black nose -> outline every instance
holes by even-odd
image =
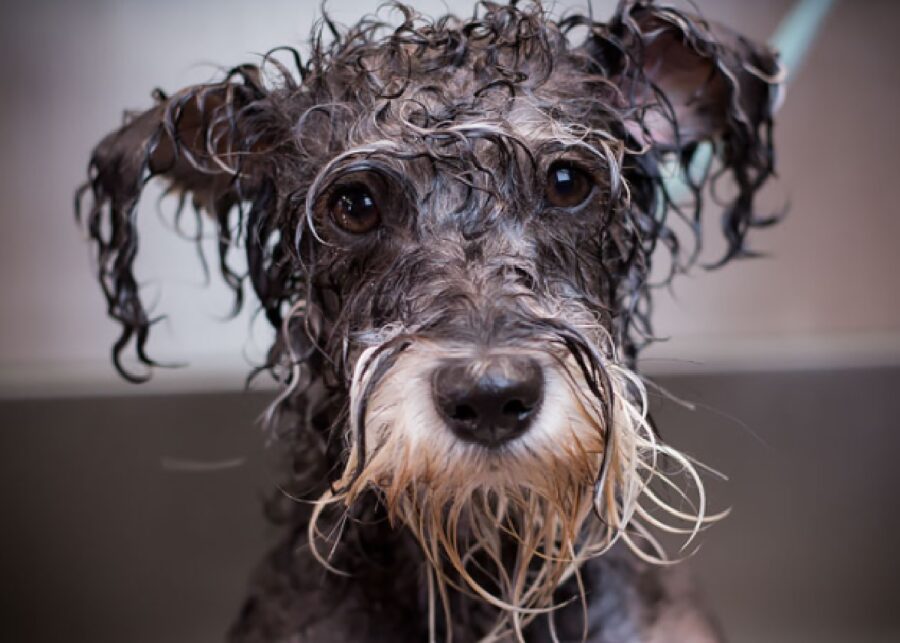
[[[520,435],[526,431],[539,411],[543,397],[543,374],[539,363],[532,358],[519,356],[495,356],[488,358],[470,360],[452,360],[437,368],[433,376],[433,395],[437,409],[455,434],[462,439],[488,446],[497,446]]]

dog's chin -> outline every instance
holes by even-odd
[[[310,525],[312,551],[319,551],[323,532],[316,525],[326,506],[350,507],[373,491],[379,496],[391,520],[413,532],[429,563],[433,592],[449,611],[448,587],[454,587],[493,605],[499,609],[498,628],[518,631],[543,610],[552,608],[554,591],[588,558],[604,553],[619,537],[626,540],[634,518],[647,518],[660,525],[638,502],[656,471],[655,457],[667,448],[656,443],[642,407],[627,390],[634,382],[612,368],[603,388],[589,385],[582,371],[568,360],[535,351],[528,355],[540,361],[544,374],[544,398],[537,415],[525,433],[493,447],[462,439],[451,431],[433,404],[430,375],[437,364],[454,354],[447,348],[418,341],[389,356],[375,349],[361,356],[351,391],[349,458],[339,482],[319,501]],[[674,451],[680,463],[690,468],[690,463]],[[376,363],[382,356],[386,360],[382,369]]]

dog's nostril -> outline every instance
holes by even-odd
[[[474,420],[477,418],[477,414],[471,406],[465,405],[455,405],[451,414],[452,418],[457,420],[466,421]]]
[[[502,412],[504,415],[520,416],[531,411],[530,407],[518,399],[514,399],[507,402],[503,405]]]
[[[459,438],[489,446],[495,446],[519,436],[529,428],[543,399],[543,372],[538,362],[532,358],[519,356],[492,356],[472,362],[460,359],[448,361],[435,370],[432,383],[435,406],[449,427]]]

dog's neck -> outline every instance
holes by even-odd
[[[438,599],[430,613],[428,562],[412,533],[401,525],[391,525],[380,501],[365,502],[365,509],[346,523],[328,561],[339,573],[327,570],[310,554],[307,529],[313,508],[306,503],[292,503],[288,534],[255,573],[252,592],[231,634],[231,641],[288,640],[302,642],[420,643],[433,634],[437,641],[451,640],[466,643],[478,642],[496,622],[498,611],[479,598],[452,588],[448,592],[450,619],[445,619],[444,607]],[[684,592],[676,592],[665,570],[641,563],[623,548],[615,548],[603,556],[587,561],[579,571],[587,600],[581,604],[575,579],[570,577],[556,592],[554,618],[558,641],[582,640],[582,629],[586,624],[590,643],[617,643],[652,640],[646,634],[667,618],[670,611],[686,609]],[[534,643],[551,643],[549,616],[541,615],[524,629],[525,640]],[[689,637],[681,640],[712,641]]]

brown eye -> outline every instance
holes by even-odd
[[[592,191],[593,185],[592,181],[586,173],[568,162],[557,162],[550,166],[547,179],[547,200],[553,206],[563,208],[570,208],[582,204]]]
[[[360,234],[373,230],[380,223],[380,214],[376,201],[368,189],[361,185],[348,185],[335,190],[329,200],[329,213],[335,223],[341,228],[351,233]]]

